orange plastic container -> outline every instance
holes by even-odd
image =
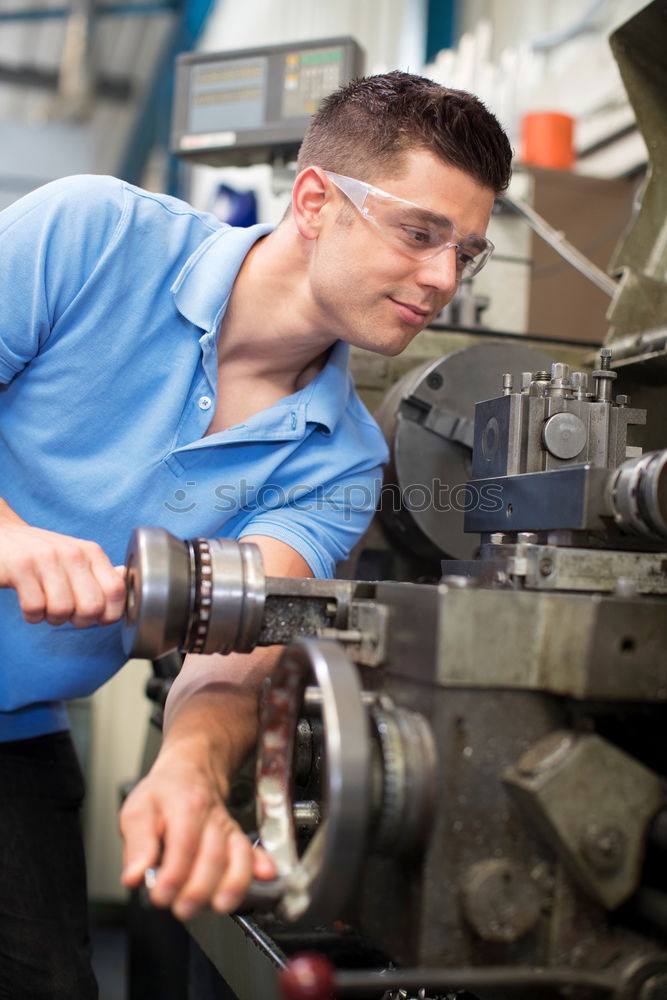
[[[524,115],[522,119],[521,140],[521,161],[526,164],[555,169],[568,170],[573,166],[575,158],[574,145],[574,119],[569,115],[558,112],[531,112]]]

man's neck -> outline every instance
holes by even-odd
[[[298,388],[304,373],[326,356],[336,337],[327,332],[325,318],[320,316],[309,292],[307,259],[304,250],[287,225],[278,227],[273,233],[256,243],[245,258],[234,285],[221,327],[218,345],[218,363],[242,368],[250,376],[270,378]]]
[[[308,267],[299,244],[280,228],[258,242],[246,256],[233,287],[218,338],[218,388],[216,408],[207,431],[210,435],[236,425],[302,388],[314,379],[324,366],[331,346],[336,338],[327,332],[325,319],[319,316],[309,296]]]

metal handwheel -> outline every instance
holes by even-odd
[[[339,644],[331,640],[300,639],[288,647],[277,664],[262,709],[261,729],[257,757],[257,806],[260,841],[276,863],[281,893],[276,909],[288,922],[303,919],[332,920],[337,918],[353,892],[366,844],[370,819],[371,761],[368,720],[357,671]],[[294,820],[293,783],[295,739],[307,684],[314,682],[320,689],[326,771],[322,800],[323,818],[301,857],[298,852]],[[249,900],[262,885],[256,880],[251,889]]]

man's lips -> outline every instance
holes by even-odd
[[[413,322],[421,322],[431,314],[432,310],[419,307],[390,297],[390,299],[399,309],[404,317]]]

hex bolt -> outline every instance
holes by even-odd
[[[612,351],[608,348],[603,348],[600,352],[600,360],[601,358],[600,366],[602,370],[610,370],[611,366]]]
[[[570,368],[568,364],[557,362],[551,364],[551,379],[564,380],[569,380]]]
[[[513,387],[513,375],[510,373],[504,373],[502,379],[502,387],[503,395],[508,395],[512,393]]]
[[[617,406],[623,407],[629,404],[629,397],[624,394],[617,394],[615,401]]]
[[[623,863],[626,850],[626,837],[619,827],[612,825],[602,826],[596,823],[590,823],[584,832],[580,840],[582,854],[587,863],[595,870],[601,873],[610,873],[616,871]]]

